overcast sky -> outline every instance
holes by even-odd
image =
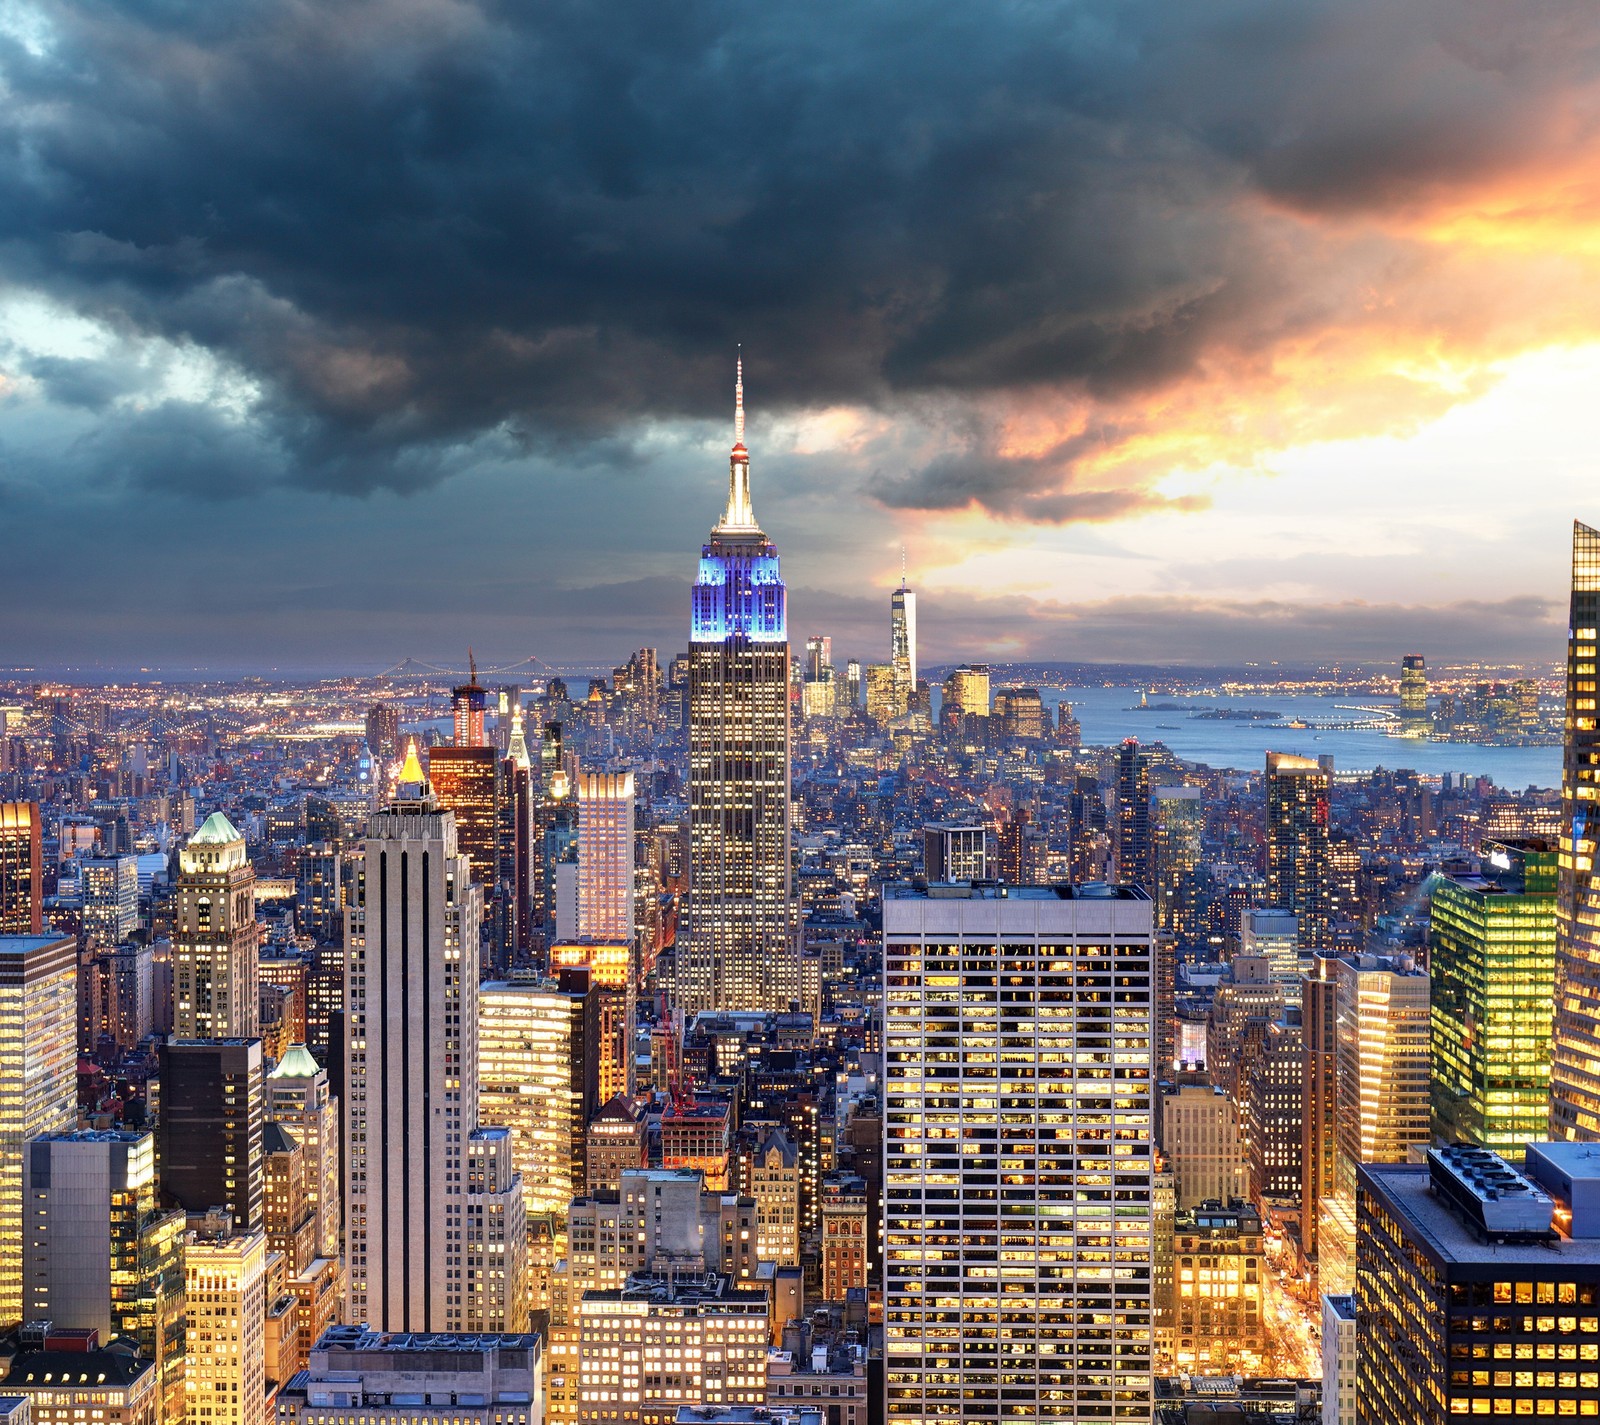
[[[1600,519],[1600,29],[1586,0],[1111,0],[1084,4],[746,0],[354,0],[0,0],[0,663],[316,667],[365,671],[474,644],[490,658],[610,663],[641,644],[681,648],[697,547],[724,502],[735,344],[743,343],[756,512],[784,555],[794,639],[829,631],[840,653],[882,658],[902,543],[923,602],[923,656],[1172,661],[1557,658],[1572,517]]]

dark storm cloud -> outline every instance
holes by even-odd
[[[1258,196],[1309,213],[1362,209],[1513,168],[1550,144],[1566,92],[1593,81],[1597,29],[1582,4],[1343,0],[992,4],[555,0],[537,5],[486,0],[62,0],[41,7],[36,43],[0,38],[0,271],[126,333],[204,347],[256,385],[252,433],[167,412],[104,430],[103,452],[127,442],[126,478],[210,495],[272,479],[353,492],[423,487],[462,467],[461,451],[481,441],[572,459],[653,419],[723,415],[731,347],[745,342],[751,396],[764,410],[858,400],[881,405],[1050,389],[1113,403],[1182,382],[1208,355],[1265,351],[1334,320],[1351,293],[1318,288],[1259,216]],[[1073,490],[1079,447],[1019,462],[984,449],[879,477],[886,503],[935,509],[975,502],[1009,518],[1107,519],[1150,501],[1141,490]],[[86,370],[36,373],[54,400],[90,409],[115,397]]]

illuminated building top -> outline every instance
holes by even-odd
[[[756,522],[750,495],[749,454],[744,442],[744,418],[741,358],[736,379],[735,441],[730,454],[729,494],[725,512],[702,551],[692,599],[691,640],[697,642],[718,642],[741,637],[755,643],[783,643],[787,642],[785,589],[780,575],[778,553]]]

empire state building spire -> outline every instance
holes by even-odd
[[[702,1009],[783,1011],[798,996],[800,980],[791,880],[789,651],[784,588],[777,549],[757,525],[750,500],[741,360],[737,368],[734,433],[727,510],[702,547],[691,603],[689,690],[690,758],[690,882],[674,958],[673,1004],[690,1014]]]
[[[728,503],[723,517],[713,533],[760,534],[760,528],[755,519],[750,493],[749,456],[744,441],[744,414],[741,354],[736,363],[735,440],[731,453]]]

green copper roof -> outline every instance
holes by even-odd
[[[241,835],[220,810],[211,814],[200,828],[191,838],[191,844],[220,844],[241,840]]]
[[[289,1047],[280,1061],[268,1076],[271,1079],[306,1079],[316,1077],[321,1071],[320,1067],[305,1045],[300,1042]]]

